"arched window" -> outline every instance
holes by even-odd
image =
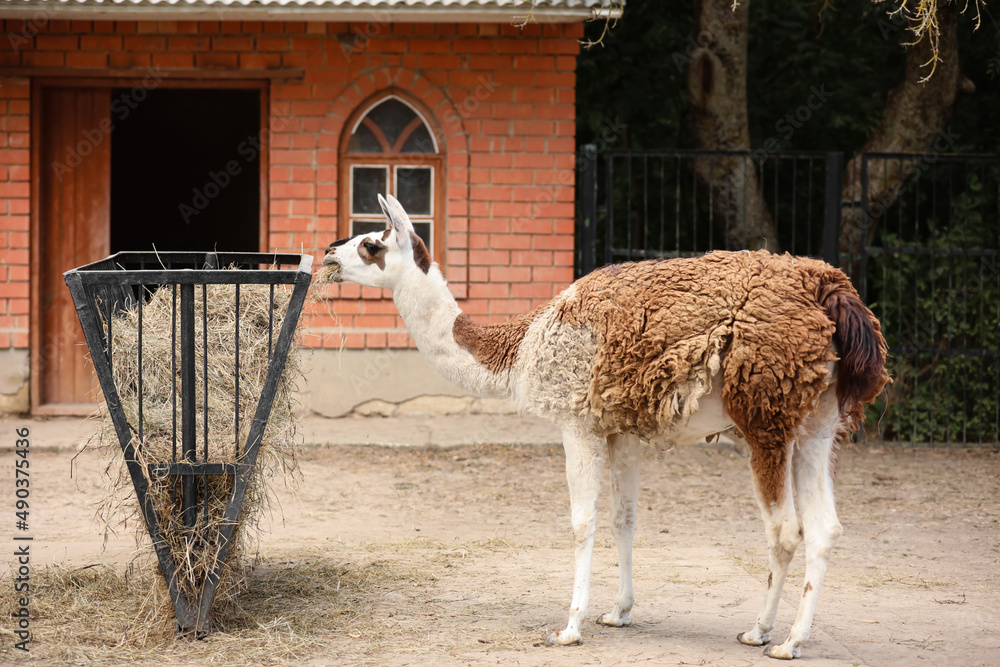
[[[417,233],[428,247],[433,258],[443,266],[444,189],[443,157],[433,131],[416,103],[405,100],[394,93],[360,107],[347,124],[341,143],[340,172],[340,216],[341,234],[347,236],[384,230],[385,220],[376,195],[389,193],[397,198],[409,215]]]

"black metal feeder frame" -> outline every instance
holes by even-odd
[[[253,253],[122,252],[64,273],[127,466],[175,611],[178,636],[205,637],[211,630],[210,611],[247,487],[311,280],[312,255]],[[236,313],[236,342],[234,352],[236,419],[235,437],[239,437],[239,310],[241,285],[269,285],[269,360],[265,380],[247,438],[233,463],[208,463],[207,353],[203,357],[205,365],[204,450],[200,461],[197,450],[196,362],[195,301],[198,285],[204,303],[209,285],[233,285]],[[147,476],[180,478],[183,526],[194,529],[198,516],[198,479],[211,475],[234,475],[234,487],[222,520],[213,569],[207,576],[199,599],[188,598],[178,583],[175,566],[148,493]],[[173,289],[171,368],[178,368],[176,339],[180,335],[180,458],[178,454],[178,389],[175,374],[172,389],[173,415],[173,461],[152,463],[146,472],[140,467],[135,448],[143,443],[142,366],[142,314],[145,294],[156,289]],[[133,307],[138,309],[138,425],[129,424],[111,371],[114,355],[111,331],[115,315]],[[294,285],[279,333],[274,341],[274,286]],[[203,346],[207,352],[207,312],[202,307]]]

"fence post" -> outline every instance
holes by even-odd
[[[842,206],[841,208],[843,165],[843,154],[839,152],[827,152],[826,158],[824,220],[823,237],[824,261],[836,267],[840,267],[840,235]]]
[[[596,229],[597,195],[596,185],[597,151],[595,144],[585,144],[581,148],[580,179],[580,191],[581,195],[580,204],[580,275],[587,275],[596,268]]]

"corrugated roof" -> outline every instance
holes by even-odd
[[[159,20],[197,19],[232,20],[255,20],[404,21],[507,21],[530,12],[537,21],[578,21],[612,11],[616,17],[621,2],[608,0],[478,0],[0,0],[0,18],[33,18],[41,14],[48,18],[91,18]]]

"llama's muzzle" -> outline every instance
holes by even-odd
[[[338,260],[334,257],[334,253],[330,252],[323,258],[322,267],[317,276],[320,281],[331,282],[342,282],[341,265]]]

